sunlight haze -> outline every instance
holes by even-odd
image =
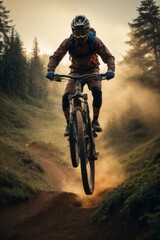
[[[141,0],[114,0],[110,1],[104,0],[95,1],[89,0],[83,0],[79,1],[71,0],[30,0],[26,1],[22,0],[4,0],[4,4],[7,10],[10,10],[10,19],[12,19],[16,29],[19,34],[27,52],[31,52],[34,38],[37,37],[41,54],[46,53],[51,55],[57,48],[62,41],[70,35],[71,31],[70,24],[75,15],[82,14],[86,15],[90,22],[92,27],[96,29],[97,34],[116,58],[116,61],[120,61],[125,54],[128,47],[124,42],[128,39],[127,34],[130,30],[127,22],[132,22],[138,15],[137,9],[140,5]]]

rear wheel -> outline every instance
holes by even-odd
[[[79,110],[77,110],[75,115],[76,119],[77,127],[78,145],[79,149],[79,155],[81,166],[81,171],[82,179],[84,190],[87,195],[91,195],[93,193],[94,189],[95,168],[94,161],[90,161],[88,157],[89,156],[88,152],[90,151],[90,140],[89,136],[86,136],[84,123],[81,111]]]

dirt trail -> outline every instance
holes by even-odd
[[[57,156],[53,156],[53,153],[51,154],[36,143],[33,143],[28,146],[32,152],[40,161],[50,182],[57,186],[60,190],[56,192],[42,192],[38,194],[31,199],[20,204],[14,205],[7,208],[0,212],[0,240],[47,240],[51,239],[60,240],[70,240],[93,239],[93,234],[95,227],[91,217],[93,212],[94,212],[97,204],[103,196],[99,195],[95,198],[91,197],[86,198],[82,188],[81,182],[76,181],[71,169],[70,173],[65,166],[63,167],[56,159]],[[83,192],[83,195],[78,195],[67,190],[74,188],[74,192]]]
[[[54,156],[52,152],[52,154],[40,145],[35,142],[33,142],[33,143],[29,145],[30,150],[39,161],[43,167],[47,175],[48,179],[53,186],[55,186],[59,189],[62,189],[64,184],[69,180],[70,181],[69,173],[66,168],[66,167],[63,166],[60,160],[59,161],[56,161],[58,157],[57,158],[56,152]]]
[[[73,240],[92,239],[93,234],[94,224],[91,218],[92,213],[95,211],[95,208],[82,208],[81,201],[77,195],[72,193],[60,192],[55,193],[41,193],[34,197],[34,198],[16,206],[12,206],[2,212],[0,216],[0,240],[12,240],[28,240],[32,239],[37,240],[57,239],[64,240]]]
[[[70,158],[68,156],[68,163],[70,167],[66,167],[66,166],[62,161],[58,155],[57,157],[57,153],[50,152],[42,146],[35,142],[33,142],[28,146],[33,155],[38,159],[40,163],[43,167],[44,168],[47,179],[51,185],[56,186],[56,189],[63,191],[72,192],[77,194],[84,195],[84,192],[82,186],[80,175],[80,168],[76,169],[72,167]]]

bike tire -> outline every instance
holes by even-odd
[[[70,153],[72,166],[75,168],[79,166],[79,157],[78,142],[77,135],[76,124],[74,118],[73,118],[69,125],[69,139]]]
[[[89,114],[89,108],[87,104],[86,113],[86,122],[87,134],[89,135],[90,141],[92,148],[96,147],[95,146],[95,143],[93,133],[91,121]]]
[[[94,161],[90,161],[88,158],[87,151],[87,144],[88,140],[85,133],[85,127],[82,115],[82,112],[79,110],[77,110],[75,116],[76,116],[77,132],[78,140],[79,154],[81,170],[82,181],[84,190],[87,195],[89,195],[93,194],[94,190],[95,174],[95,166]]]

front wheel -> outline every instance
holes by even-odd
[[[84,190],[87,195],[91,195],[93,193],[94,189],[95,170],[95,165],[93,160],[89,160],[88,155],[88,151],[90,147],[90,143],[89,138],[86,134],[85,129],[85,125],[83,119],[82,114],[80,110],[77,110],[76,113],[76,117],[77,129],[78,143],[79,151],[79,155],[81,166],[81,171],[83,186]]]
[[[73,117],[71,122],[70,120],[69,129],[69,140],[70,150],[70,154],[71,158],[72,166],[75,168],[79,166],[79,159],[78,144],[77,133],[76,124],[74,119]]]

